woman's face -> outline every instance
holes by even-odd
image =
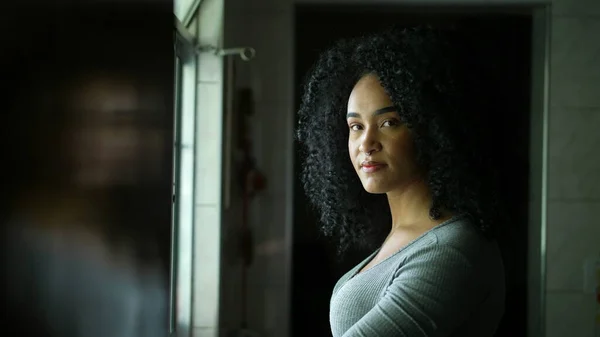
[[[370,193],[385,193],[400,190],[417,177],[419,172],[415,160],[413,141],[410,131],[401,120],[390,98],[375,75],[366,75],[357,82],[350,95],[348,103],[347,121],[349,129],[348,147],[352,163],[366,191]]]

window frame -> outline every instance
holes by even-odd
[[[174,65],[175,69],[174,88],[174,116],[173,193],[171,235],[171,258],[169,300],[169,336],[190,336],[192,329],[193,264],[195,202],[195,151],[196,85],[197,67],[196,40],[185,28],[181,21],[174,14]]]

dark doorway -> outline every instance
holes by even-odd
[[[526,336],[527,326],[527,248],[529,161],[531,32],[532,16],[525,8],[498,8],[486,9],[464,8],[429,8],[342,6],[297,6],[295,16],[295,47],[296,109],[299,104],[303,80],[320,53],[340,38],[351,37],[382,30],[392,25],[411,26],[422,24],[453,30],[460,36],[461,65],[469,70],[468,93],[475,98],[479,107],[472,109],[473,113],[482,114],[484,121],[497,136],[491,144],[501,181],[501,193],[509,218],[499,242],[503,250],[507,272],[507,308],[497,336]],[[329,319],[329,302],[332,289],[340,276],[366,256],[369,252],[352,252],[342,260],[337,259],[334,245],[320,235],[315,215],[309,207],[299,180],[301,160],[296,152],[295,181],[292,311],[291,336],[330,336]]]

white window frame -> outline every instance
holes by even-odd
[[[173,212],[171,250],[169,336],[190,336],[192,329],[193,264],[195,201],[195,157],[196,93],[197,59],[195,51],[196,42],[193,36],[187,32],[182,23],[175,17],[174,41],[175,63],[175,104],[173,182]]]
[[[188,27],[199,9],[202,2],[202,0],[174,0],[174,10],[175,14],[178,19],[182,23],[184,27]]]
[[[182,77],[177,83],[178,111],[175,160],[175,193],[172,253],[171,326],[170,333],[172,337],[189,337],[193,335],[218,336],[220,318],[221,234],[223,147],[223,97],[224,75],[221,45],[223,30],[223,20],[224,0],[194,0],[187,13],[175,13],[176,39],[182,61]],[[203,130],[198,135],[195,130]]]

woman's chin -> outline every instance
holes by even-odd
[[[388,189],[386,185],[375,183],[376,184],[371,183],[366,183],[368,184],[363,184],[365,191],[371,194],[384,194],[388,192],[389,188]]]

